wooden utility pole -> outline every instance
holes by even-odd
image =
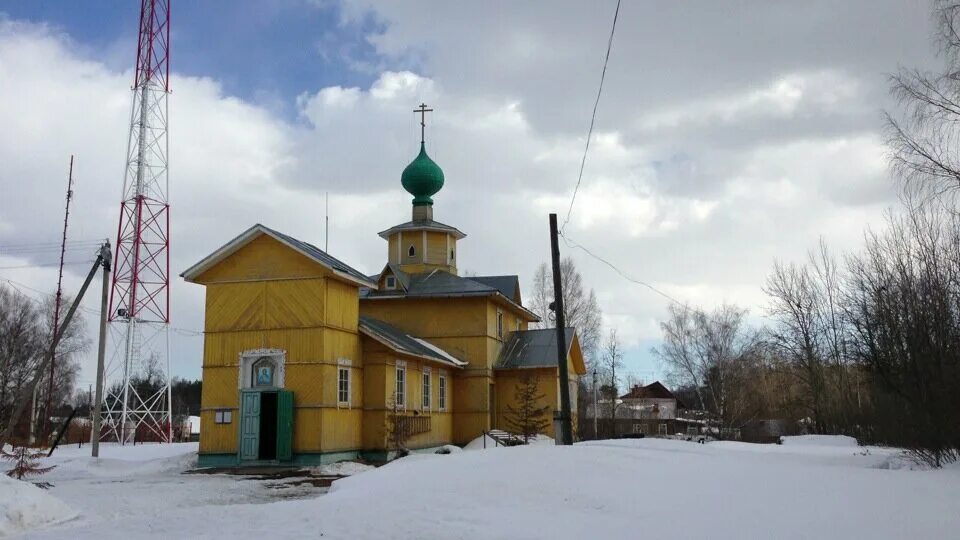
[[[111,253],[110,245],[107,241],[101,248],[100,255],[102,259],[102,293],[100,317],[96,383],[96,393],[92,411],[92,422],[91,437],[92,457],[99,457],[99,443],[101,423],[101,410],[103,399],[105,347],[106,343],[108,304],[108,293],[110,285]]]
[[[53,359],[51,355],[46,355],[36,369],[26,386],[20,389],[14,403],[16,404],[6,426],[0,434],[0,448],[8,442],[15,426],[25,411],[29,401],[28,396],[35,391],[49,365]],[[94,277],[97,269],[103,261],[103,248],[101,253],[93,264],[72,304],[65,315],[59,329],[55,333],[53,350],[55,350],[57,342],[69,326],[71,321],[83,298],[86,291]]]
[[[567,362],[567,352],[565,332],[565,323],[558,238],[557,225],[557,215],[552,213],[549,216],[551,247],[551,253],[553,273],[554,295],[553,309],[555,313],[558,363],[560,381],[561,423],[561,429],[560,440],[562,445],[572,445],[572,429],[569,378]]]

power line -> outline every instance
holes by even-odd
[[[673,303],[686,308],[685,304],[647,282],[632,277],[606,259],[597,255],[582,245],[565,235],[565,228],[571,217],[578,191],[581,184],[595,124],[598,107],[602,94],[603,86],[611,52],[620,6],[620,0],[618,0],[615,11],[608,40],[607,48],[597,93],[593,107],[592,114],[578,176],[565,219],[558,233],[564,240],[565,244],[569,247],[578,249],[591,257],[607,266],[629,282],[645,287]]]
[[[6,278],[0,277],[0,282],[5,282],[29,299],[35,302],[41,302],[21,289],[26,289],[40,295],[47,297],[54,297],[55,294],[36,289],[25,284]],[[202,336],[204,332],[180,327],[168,326],[170,330],[179,335],[184,336]],[[78,309],[95,316],[100,316],[100,310],[87,307],[81,304]]]
[[[10,244],[0,244],[0,252],[27,251],[56,249],[60,250],[60,243],[46,242],[28,242],[30,243]],[[81,249],[89,247],[97,247],[102,244],[103,240],[81,240],[75,241],[67,240],[66,245],[67,249]]]
[[[609,261],[595,254],[585,247],[574,241],[560,231],[559,233],[568,247],[579,249],[591,257],[604,264],[613,270],[619,275],[628,281],[645,287],[663,297],[669,301],[682,307],[686,307],[686,304],[678,300],[647,282],[634,278],[626,273]]]
[[[58,266],[60,262],[51,262],[47,263],[30,264],[10,266],[0,266],[0,270],[22,269],[31,268],[41,268]],[[62,264],[66,265],[79,265],[84,264],[88,265],[94,262],[92,258],[91,260],[75,261],[67,261]]]
[[[598,106],[602,93],[603,85],[610,55],[617,21],[620,7],[620,0],[617,3],[609,37],[602,71],[599,86],[592,113],[584,151],[577,180],[570,203],[567,214],[560,229],[561,235],[570,219],[575,201],[582,179],[586,161],[594,128]]]

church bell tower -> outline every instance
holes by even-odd
[[[412,274],[432,271],[437,269],[457,274],[457,241],[467,236],[456,228],[433,220],[433,198],[444,185],[444,172],[427,154],[425,146],[425,114],[433,110],[422,104],[414,112],[421,114],[421,138],[419,155],[402,171],[401,184],[412,196],[412,220],[379,233],[381,237],[388,241],[388,262],[398,267],[400,271]]]

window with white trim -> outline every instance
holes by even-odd
[[[398,364],[396,368],[395,401],[395,405],[398,407],[405,408],[405,395],[406,369],[405,364],[403,365]]]
[[[517,317],[516,322],[516,331],[521,331],[522,326],[522,322],[521,318]]]
[[[338,367],[338,404],[350,405],[350,367]]]
[[[408,249],[408,255],[409,257],[413,257],[416,255],[416,251],[415,246],[411,244]]]
[[[440,373],[438,381],[438,407],[440,411],[446,411],[446,376]]]
[[[396,287],[396,278],[393,276],[387,276],[385,282],[386,280],[386,288],[389,289],[395,289]]]
[[[232,410],[228,409],[222,410],[215,410],[215,424],[228,424],[232,423]]]
[[[429,410],[431,406],[431,373],[429,368],[424,368],[422,375],[422,410]]]
[[[497,334],[498,338],[502,339],[504,334],[503,319],[503,312],[497,309],[497,317],[496,321],[497,327]]]

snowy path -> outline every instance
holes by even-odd
[[[448,455],[416,455],[337,482],[326,496],[261,504],[259,483],[229,477],[176,475],[177,456],[131,466],[129,479],[111,491],[110,476],[99,476],[89,467],[66,466],[53,493],[82,512],[77,521],[31,534],[37,538],[214,538],[239,537],[381,539],[686,538],[927,538],[956,538],[960,525],[960,466],[938,471],[904,469],[895,451],[874,448],[862,449],[835,438],[792,441],[783,446],[721,442],[703,445],[673,440],[598,441],[569,447],[535,446],[460,452]],[[101,497],[124,498],[118,504],[131,510],[121,516],[104,515],[96,510]]]
[[[175,526],[178,512],[195,510],[210,513],[212,507],[243,504],[263,504],[283,499],[319,496],[327,490],[309,486],[287,487],[284,481],[251,480],[236,476],[181,473],[195,467],[197,443],[187,444],[127,446],[103,445],[99,462],[89,457],[90,446],[61,448],[47,462],[58,467],[41,479],[54,485],[47,492],[66,502],[81,515],[75,520],[47,530],[32,532],[37,537],[62,538],[66,533],[107,537],[118,536],[137,537],[125,534],[131,522],[145,522],[149,532],[163,530],[169,520]],[[177,526],[177,537],[183,534],[182,527]]]

